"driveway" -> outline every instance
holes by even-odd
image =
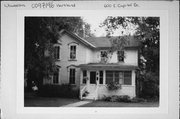
[[[78,99],[62,98],[52,98],[38,97],[34,97],[32,98],[25,98],[25,99],[24,103],[25,102],[24,106],[27,107],[158,107],[159,105],[159,103],[157,102],[149,102],[133,103],[116,102],[97,101],[81,101]]]

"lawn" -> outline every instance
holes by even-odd
[[[27,107],[59,107],[70,104],[75,103],[80,101],[79,99],[63,98],[55,98],[39,97],[33,97],[31,98],[25,98],[25,99],[24,103],[25,102],[24,106]],[[87,104],[79,106],[82,107],[158,107],[159,105],[159,103],[157,102],[149,102],[133,103],[116,102],[97,101],[93,101]]]
[[[32,98],[25,98],[24,105],[26,107],[58,107],[69,104],[77,102],[79,102],[79,99],[75,99],[59,98],[55,98],[39,97],[34,97]]]
[[[118,102],[114,102],[100,101],[94,101],[91,103],[80,106],[83,107],[158,107],[159,106],[159,102],[146,102],[132,103]]]

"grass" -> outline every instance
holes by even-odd
[[[58,107],[69,104],[77,102],[79,102],[79,99],[75,99],[59,98],[55,98],[39,97],[34,97],[32,98],[25,98],[24,105],[26,107]]]
[[[79,99],[65,98],[56,98],[40,97],[30,97],[32,98],[28,97],[30,98],[25,98],[25,99],[24,103],[25,102],[24,106],[27,107],[59,107],[69,104],[75,103],[80,101]],[[159,103],[157,102],[149,102],[133,103],[116,102],[99,101],[91,101],[93,102],[80,106],[81,107],[158,107],[159,105]]]
[[[118,102],[114,102],[100,101],[94,101],[91,103],[80,106],[83,107],[158,107],[159,106],[159,102],[147,102],[133,103]]]

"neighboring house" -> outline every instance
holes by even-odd
[[[104,58],[107,54],[107,50],[111,47],[111,43],[109,39],[105,37],[96,37],[82,38],[77,35],[72,33],[65,30],[61,30],[61,36],[57,43],[54,45],[55,49],[54,57],[57,59],[56,64],[58,67],[58,72],[53,75],[51,80],[44,79],[43,83],[46,84],[56,84],[54,85],[66,84],[68,83],[74,86],[74,89],[80,89],[80,99],[83,99],[82,95],[86,90],[90,93],[84,98],[89,99],[101,99],[105,94],[106,96],[113,95],[128,95],[131,97],[135,97],[136,95],[135,91],[136,87],[135,82],[136,73],[135,72],[138,67],[138,43],[132,36],[128,44],[123,51],[115,51],[112,56],[107,63],[103,62]],[[107,88],[107,84],[113,81],[115,81],[120,84],[122,88],[115,91],[109,91]]]

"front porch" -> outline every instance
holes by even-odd
[[[79,65],[80,69],[80,98],[81,100],[85,99],[96,100],[101,99],[105,96],[116,95],[128,95],[131,97],[135,97],[135,70],[137,67],[138,66],[129,65],[111,64],[81,64],[83,65]],[[121,87],[121,88],[117,90],[113,91],[108,90],[107,85],[108,84],[112,82],[115,82],[122,86]]]

